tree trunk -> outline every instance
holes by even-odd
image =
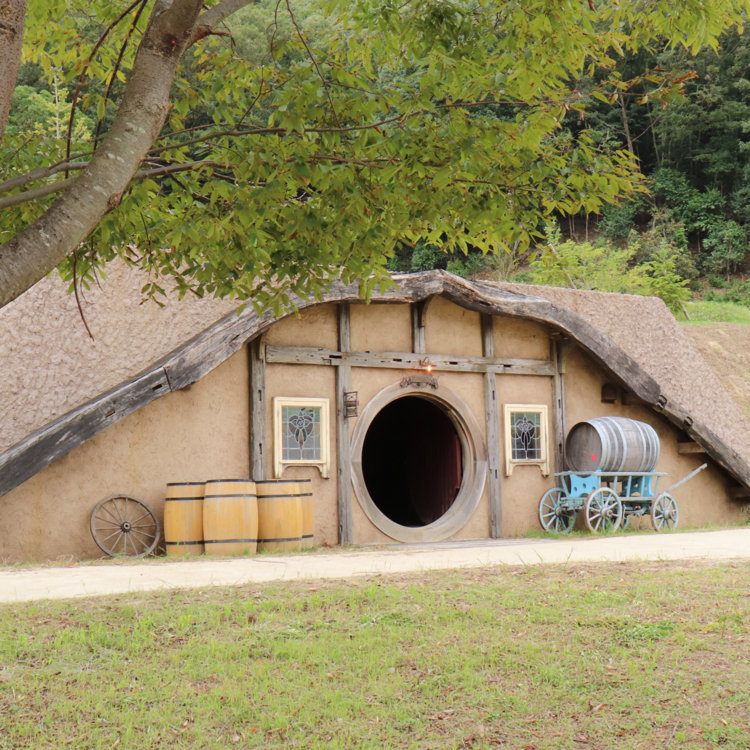
[[[12,239],[0,246],[0,306],[7,304],[55,267],[91,233],[105,214],[119,204],[122,195],[160,132],[168,112],[170,90],[179,61],[186,48],[195,40],[195,25],[203,3],[199,0],[157,0],[135,60],[129,83],[111,128],[86,169],[52,206],[40,217]]]
[[[622,92],[618,96],[621,111],[623,126],[627,144],[628,150],[631,154],[635,153],[632,139],[630,131],[628,116],[624,98]]]
[[[2,141],[11,107],[12,98],[20,65],[26,6],[26,0],[0,0],[0,72],[0,131],[0,143]]]

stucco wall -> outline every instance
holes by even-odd
[[[338,539],[337,476],[335,400],[335,374],[332,367],[301,365],[268,365],[266,372],[266,388],[267,398],[266,421],[267,426],[266,437],[267,450],[265,460],[266,478],[274,478],[273,459],[273,398],[277,396],[326,398],[329,402],[330,428],[329,440],[330,472],[328,478],[323,478],[317,467],[307,466],[286,467],[282,476],[286,479],[310,479],[314,502],[315,540],[317,544],[327,543],[336,544]]]
[[[544,405],[548,407],[548,450],[552,451],[552,378],[540,376],[514,376],[504,375],[498,377],[499,420],[501,427],[501,459],[503,536],[520,536],[531,530],[536,531],[540,529],[537,515],[538,503],[541,496],[551,485],[551,475],[555,470],[553,458],[551,455],[549,465],[550,475],[545,477],[539,465],[515,465],[510,476],[506,476],[505,459],[505,435],[504,404]]]
[[[357,304],[350,306],[351,338],[351,347],[353,351],[399,351],[406,352],[411,351],[412,346],[411,311],[409,305],[397,304]]]
[[[90,513],[98,501],[114,494],[126,494],[146,502],[161,520],[163,516],[163,500],[166,483],[247,477],[249,469],[247,357],[242,350],[189,389],[169,394],[111,426],[0,499],[0,561],[97,558],[102,553],[94,544],[89,529]]]
[[[480,317],[478,313],[462,308],[441,297],[437,297],[430,300],[424,317],[425,327],[425,346],[428,353],[439,353],[466,356],[482,356],[482,339]]]

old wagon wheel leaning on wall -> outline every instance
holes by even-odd
[[[114,495],[100,501],[93,509],[90,519],[90,529],[95,543],[106,554],[112,556],[120,555],[134,557],[142,557],[154,551],[160,539],[161,531],[159,521],[149,507],[143,501],[124,495]]]
[[[622,502],[615,491],[608,487],[599,487],[588,495],[584,504],[584,521],[587,528],[592,532],[613,532],[617,530],[622,522],[623,514]]]

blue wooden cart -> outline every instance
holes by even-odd
[[[603,471],[581,472],[566,471],[555,473],[561,486],[549,490],[542,496],[539,507],[539,521],[546,531],[564,533],[570,531],[575,524],[578,512],[582,510],[584,525],[592,532],[612,532],[621,527],[627,527],[631,517],[649,514],[655,530],[674,529],[678,525],[679,513],[676,501],[670,492],[706,468],[707,464],[703,464],[678,482],[659,493],[660,479],[668,474],[661,472],[623,472]]]

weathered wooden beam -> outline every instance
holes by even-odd
[[[688,442],[677,442],[678,453],[683,454],[706,453],[706,449],[698,443],[693,441]]]
[[[350,426],[345,414],[344,394],[351,389],[351,367],[344,363],[336,368],[336,418],[338,517],[338,539],[340,545],[353,544],[352,498],[352,472]],[[340,352],[345,353],[351,348],[351,328],[349,303],[338,304],[338,344]]]
[[[501,454],[501,446],[499,416],[499,404],[497,386],[497,374],[492,371],[485,371],[484,376],[484,397],[485,425],[487,448],[490,534],[492,538],[501,538],[503,533],[502,518]],[[494,359],[493,317],[484,313],[481,317],[483,356],[489,359]]]
[[[555,364],[555,374],[552,380],[553,420],[553,453],[554,465],[553,472],[564,471],[564,448],[567,429],[566,419],[564,374],[565,370],[565,358],[568,346],[566,342],[558,338],[552,338],[550,342],[551,352],[551,358]]]
[[[265,355],[266,362],[270,364],[345,365],[356,367],[403,369],[421,369],[420,362],[424,360],[424,355],[407,352],[346,352],[316,347],[288,347],[267,345]],[[429,359],[434,371],[483,373],[554,376],[556,370],[552,361],[486,357],[474,357],[428,354]]]
[[[266,437],[266,414],[267,408],[265,373],[265,362],[263,358],[264,347],[261,335],[249,343],[248,349],[250,376],[250,476],[256,480],[266,480],[266,470],[265,443]]]
[[[112,389],[98,398],[72,411],[33,433],[0,456],[0,494],[5,494],[104,429],[170,391],[170,385],[163,368],[158,367]]]

